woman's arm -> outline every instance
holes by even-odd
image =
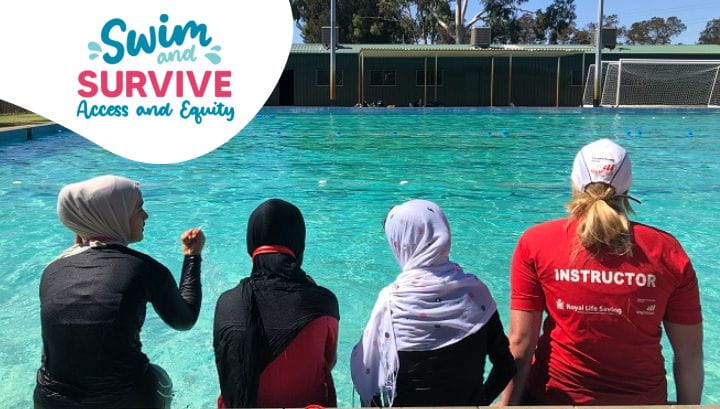
[[[515,360],[517,371],[513,379],[506,388],[500,402],[500,406],[515,405],[520,403],[529,371],[531,359],[534,353],[539,338],[542,319],[542,311],[533,311],[515,310],[511,309],[510,330],[509,342],[510,344],[510,350]]]
[[[676,269],[681,280],[669,298],[663,318],[663,325],[674,353],[673,368],[677,394],[677,404],[683,405],[700,404],[704,380],[703,355],[703,332],[700,299],[697,275],[687,255],[678,242],[674,239],[671,250],[666,253],[672,256],[668,258],[667,263]]]
[[[322,317],[328,323],[324,354],[325,356],[325,361],[328,366],[327,378],[323,380],[327,393],[327,397],[326,406],[333,407],[337,407],[337,394],[331,373],[332,368],[335,366],[337,359],[338,327],[339,321],[333,317]]]
[[[199,315],[202,298],[200,274],[201,270],[201,258],[200,254],[204,245],[205,239],[203,232],[199,229],[190,229],[181,235],[182,250],[185,255],[179,287],[175,282],[170,271],[159,263],[155,266],[155,270],[149,274],[153,283],[150,300],[161,319],[173,328],[179,330],[187,330],[193,327]]]
[[[185,256],[179,286],[177,286],[169,270],[163,266],[158,267],[165,271],[154,271],[150,274],[153,278],[154,283],[150,300],[155,310],[163,321],[176,330],[188,330],[193,326],[198,318],[202,299],[200,274],[201,258],[198,254],[197,256]]]
[[[703,352],[703,329],[702,324],[686,325],[677,324],[664,320],[664,327],[674,353],[673,370],[677,394],[677,405],[700,405],[701,397],[704,381]]]
[[[247,388],[251,386],[245,384],[244,380],[247,379],[246,372],[247,368],[243,364],[244,357],[242,356],[243,346],[239,339],[246,337],[245,330],[235,325],[229,325],[218,327],[216,319],[216,326],[213,332],[213,343],[215,359],[222,399],[223,407],[231,407],[238,402],[242,402],[248,394]]]
[[[487,346],[488,356],[493,365],[492,369],[483,386],[483,392],[478,403],[481,407],[489,405],[495,400],[515,374],[516,370],[515,362],[509,348],[508,340],[504,332],[502,324],[498,312],[495,312],[486,326],[487,330]]]
[[[332,318],[328,320],[327,334],[325,348],[325,359],[328,364],[330,369],[334,368],[337,360],[338,329],[338,320]]]

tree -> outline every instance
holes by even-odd
[[[538,10],[536,14],[538,23],[547,34],[542,37],[548,38],[550,44],[558,44],[558,42],[565,42],[569,37],[576,15],[575,13],[576,7],[573,0],[555,0],[544,11]]]
[[[666,20],[659,17],[654,17],[649,20],[645,20],[633,23],[625,35],[628,44],[669,44],[672,38],[677,36],[687,28],[678,17],[670,17]]]
[[[406,43],[418,43],[417,24],[413,11],[414,2],[411,0],[375,0],[377,8],[377,14],[373,14],[375,11],[369,8],[363,11],[363,14],[355,13],[353,17],[354,42],[361,43],[363,38],[368,38],[373,42]],[[370,20],[368,33],[364,33],[361,28],[369,25],[362,23]],[[390,41],[377,41],[374,39],[381,39],[388,37]]]
[[[339,38],[339,43],[416,43],[415,25],[410,12],[411,0],[353,0],[351,1],[338,1],[336,13]],[[329,26],[330,18],[329,0],[290,0],[294,18],[305,43],[318,43],[322,41],[322,26]]]
[[[536,17],[533,13],[525,12],[517,20],[517,43],[522,44],[535,44],[541,42],[544,38],[544,33],[542,28],[538,22]]]
[[[584,28],[578,28],[575,23],[570,27],[567,35],[563,42],[566,44],[583,44],[588,45],[592,44],[592,41],[595,33],[594,29],[597,24],[590,23]]]
[[[447,43],[455,42],[447,31],[440,26],[439,20],[448,21],[452,18],[450,6],[448,1],[438,0],[414,0],[416,13],[415,19],[418,41],[424,44]]]
[[[479,21],[483,21],[486,25],[491,27],[493,40],[499,42],[508,42],[513,32],[516,28],[515,17],[519,9],[520,5],[529,0],[481,0],[482,7],[481,11],[471,18],[467,20],[467,8],[470,0],[455,0],[454,20],[444,19],[435,13],[438,23],[450,37],[454,40],[456,44],[462,44],[466,42],[467,38],[467,32],[473,25]]]
[[[593,22],[587,24],[584,28],[578,28],[573,24],[571,27],[570,32],[567,38],[564,42],[568,44],[593,44],[597,24]],[[625,27],[620,25],[617,13],[603,17],[603,26],[617,29],[617,39],[624,37],[627,30]]]
[[[518,13],[522,11],[519,7],[528,0],[483,0],[485,14],[482,17],[486,25],[491,26],[493,41],[499,43],[517,43],[519,34]]]
[[[720,44],[720,18],[718,19],[714,19],[709,21],[704,29],[701,33],[698,42],[700,44]]]
[[[465,42],[466,32],[471,28],[474,23],[478,21],[481,13],[479,13],[466,23],[467,8],[469,4],[470,0],[455,0],[454,20],[451,21],[442,19],[439,15],[435,14],[434,15],[438,23],[455,42],[457,44],[461,44]]]

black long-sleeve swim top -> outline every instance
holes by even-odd
[[[55,399],[113,407],[123,404],[124,398],[137,393],[136,387],[147,371],[149,360],[141,350],[140,332],[146,316],[146,304],[150,302],[162,320],[174,329],[186,330],[192,327],[197,320],[201,305],[200,256],[185,256],[179,287],[171,273],[167,268],[149,256],[120,245],[109,245],[103,248],[95,248],[52,262],[43,273],[40,286],[41,315],[43,348],[43,363],[38,374],[38,387],[35,397],[50,404]]]

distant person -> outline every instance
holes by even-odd
[[[172,384],[166,372],[158,366],[151,364],[141,349],[140,333],[146,314],[146,304],[150,302],[162,320],[176,330],[189,330],[197,320],[201,304],[200,268],[204,236],[200,229],[191,229],[181,234],[181,246],[184,259],[179,288],[169,270],[151,257],[129,248],[127,244],[142,241],[147,212],[143,209],[143,199],[137,182],[117,176],[103,176],[65,186],[59,194],[57,212],[62,223],[76,234],[76,243],[46,267],[41,279],[40,296],[43,347],[42,364],[38,372],[34,398],[35,408],[169,408],[172,395]]]
[[[584,146],[576,156],[571,175],[573,190],[572,198],[567,208],[571,216],[530,227],[520,238],[512,260],[510,341],[518,366],[518,374],[503,395],[502,404],[580,405],[664,405],[668,403],[665,368],[661,348],[661,324],[665,329],[674,353],[674,374],[678,405],[699,404],[703,385],[703,330],[697,278],[689,259],[677,240],[670,234],[650,226],[628,220],[632,174],[630,158],[624,149],[610,140],[603,139]],[[547,316],[540,335],[543,310]]]
[[[304,407],[311,404],[333,407],[337,406],[336,393],[331,373],[336,360],[339,312],[337,299],[332,292],[316,284],[301,268],[305,246],[305,224],[299,209],[290,203],[277,199],[272,199],[263,203],[253,211],[248,222],[247,237],[247,250],[254,263],[250,277],[242,279],[236,287],[222,294],[217,302],[214,324],[214,347],[221,392],[217,407]]]
[[[392,208],[383,225],[389,244],[401,270],[395,282],[381,290],[361,340],[354,349],[351,358],[352,379],[363,406],[484,406],[492,403],[515,373],[515,366],[494,300],[485,284],[474,275],[465,273],[460,266],[450,261],[451,233],[446,217],[436,204],[423,200],[413,200]],[[493,363],[487,379],[483,380],[486,357]]]

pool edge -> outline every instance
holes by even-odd
[[[0,139],[5,138],[12,138],[23,137],[26,139],[32,139],[37,136],[42,136],[67,130],[66,128],[51,121],[43,122],[44,123],[6,127],[0,128]]]

